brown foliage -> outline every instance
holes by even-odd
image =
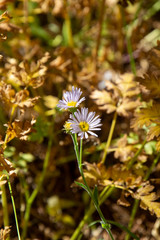
[[[20,91],[16,93],[14,89],[10,86],[12,85],[8,85],[3,82],[2,81],[0,88],[0,97],[2,102],[6,107],[11,108],[14,106],[23,109],[26,107],[29,108],[29,107],[33,107],[36,103],[38,101],[39,97],[29,98],[29,91],[25,89]]]
[[[11,175],[15,175],[15,169],[10,161],[5,158],[4,155],[3,150],[4,149],[0,148],[0,172],[7,171],[8,174]],[[5,182],[0,182],[3,183]],[[4,173],[5,175],[5,172]]]
[[[7,130],[6,134],[7,138],[6,139],[6,143],[10,142],[12,139],[16,137],[20,139],[21,140],[27,140],[28,138],[28,134],[32,132],[33,131],[32,128],[33,124],[37,121],[34,119],[33,119],[30,121],[27,120],[25,121],[24,122],[17,119],[15,120],[11,123],[5,124],[6,127],[7,125]]]
[[[0,239],[2,240],[6,240],[8,238],[10,231],[10,227],[6,226],[8,227],[5,227],[5,229],[1,229],[0,232]]]
[[[96,103],[99,107],[99,109],[106,110],[107,113],[111,113],[115,111],[116,111],[118,115],[125,117],[129,117],[132,111],[140,104],[138,99],[137,96],[139,93],[139,89],[137,84],[133,79],[133,75],[131,74],[124,74],[123,76],[119,76],[117,75],[112,81],[108,81],[105,83],[106,87],[107,90],[100,91],[96,90],[92,92],[91,97],[93,100],[94,98]]]
[[[156,201],[159,197],[157,196],[155,192],[153,192],[154,186],[153,186],[149,184],[145,183],[142,187],[137,190],[135,194],[132,195],[137,199],[141,200],[141,204],[140,206],[144,209],[149,209],[151,213],[155,213],[158,218],[160,217],[160,202],[156,202]]]

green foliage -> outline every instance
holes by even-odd
[[[19,155],[15,163],[15,167],[26,170],[27,172],[27,167],[28,167],[27,165],[32,162],[33,162],[35,158],[34,157],[31,153],[19,153]]]
[[[36,123],[33,129],[36,131],[34,132],[30,135],[29,140],[34,142],[36,141],[40,143],[42,142],[45,137],[48,137],[49,131],[51,125],[49,121],[48,123],[44,118],[39,116],[37,119]]]
[[[144,149],[146,153],[146,154],[150,155],[154,155],[152,154],[156,153],[156,141],[151,141],[149,142],[144,145]]]
[[[14,156],[16,149],[15,147],[11,146],[9,148],[9,146],[5,149],[4,154],[4,155],[6,158],[10,158]]]

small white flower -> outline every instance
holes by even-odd
[[[82,93],[81,89],[80,88],[78,89],[79,88],[74,88],[74,85],[72,88],[72,91],[66,91],[63,95],[63,100],[59,100],[59,104],[57,106],[58,108],[68,110],[66,109],[73,108],[77,108],[81,102],[85,100],[85,97],[84,97],[80,99],[80,97]]]
[[[81,108],[81,111],[79,110],[73,114],[70,115],[70,119],[67,121],[71,123],[72,130],[70,131],[73,133],[78,133],[78,136],[80,136],[82,140],[84,138],[88,138],[88,133],[97,137],[98,137],[93,131],[101,130],[101,128],[98,128],[103,124],[100,124],[101,120],[98,115],[95,118],[95,112],[89,112],[88,114],[88,108]]]

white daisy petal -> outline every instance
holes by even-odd
[[[97,130],[98,131],[102,129],[100,128],[91,128],[88,130],[93,130],[93,131]]]
[[[95,112],[91,112],[88,114],[87,121],[87,122],[91,122],[93,119],[95,115]]]
[[[85,137],[87,140],[88,136],[87,132],[83,133],[85,134]]]
[[[98,115],[95,118],[95,112],[88,112],[88,108],[81,108],[81,111],[79,110],[73,114],[70,115],[70,119],[67,121],[71,123],[72,130],[70,131],[73,133],[78,133],[78,136],[82,138],[88,138],[88,134],[89,134],[93,135],[97,137],[97,136],[98,135],[91,131],[97,131],[102,129],[100,128],[99,127],[103,124],[99,123],[101,122],[101,120]]]
[[[62,110],[63,109],[68,110],[66,109],[73,108],[77,108],[81,102],[85,100],[85,97],[81,98],[80,97],[82,93],[82,92],[79,87],[79,90],[78,88],[74,88],[74,85],[72,88],[72,91],[67,91],[64,93],[63,94],[63,100],[60,100],[58,105],[56,106]]]
[[[91,131],[88,131],[88,133],[91,133],[89,134],[96,136],[97,137],[99,136]]]

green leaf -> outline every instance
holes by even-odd
[[[91,222],[88,226],[90,227],[98,223],[102,223],[100,222],[102,221],[99,220]]]
[[[19,153],[19,155],[17,161],[14,161],[15,166],[24,170],[27,170],[27,163],[33,162],[35,158],[34,157],[31,153],[21,153],[23,152]]]
[[[144,149],[146,153],[146,154],[151,155],[156,152],[156,141],[151,141],[147,143],[146,143],[144,147]]]
[[[128,137],[127,135],[127,140],[129,144],[133,144],[139,140],[139,138],[137,134],[133,132],[130,132]]]
[[[116,226],[125,231],[131,236],[134,238],[132,239],[141,240],[139,238],[126,227],[114,221],[108,220],[107,221],[108,223]]]
[[[27,162],[32,162],[34,160],[34,156],[30,153],[20,153],[19,155],[19,159],[25,160]]]
[[[33,36],[37,37],[44,41],[49,45],[51,45],[51,44],[53,40],[50,34],[40,26],[37,24],[32,24],[30,25],[31,31]]]
[[[13,156],[15,154],[16,148],[12,146],[10,146],[6,148],[4,152],[4,156],[7,158],[9,158]]]
[[[75,181],[76,184],[87,191],[88,193],[88,190],[86,186],[82,183]]]

